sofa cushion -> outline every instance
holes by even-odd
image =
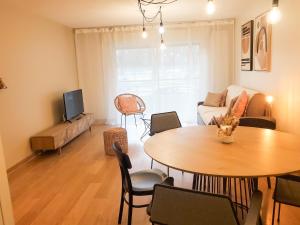
[[[226,114],[228,109],[226,108],[228,107],[214,107],[201,105],[199,106],[198,107],[198,112],[200,115],[204,123],[207,125],[209,124],[214,116],[217,117],[221,116]]]
[[[248,102],[248,96],[246,91],[242,91],[242,92],[238,98],[231,111],[231,114],[237,117],[239,117],[243,116],[244,113]]]
[[[219,107],[222,99],[223,95],[222,93],[214,93],[208,92],[208,93],[205,100],[203,105],[207,106],[218,107]]]
[[[254,94],[258,93],[259,92],[251,89],[249,89],[239,86],[235,85],[231,85],[227,88],[228,90],[228,91],[226,99],[226,106],[228,107],[232,99],[238,96],[245,90],[247,93],[249,98],[248,99],[250,100]]]
[[[246,116],[251,117],[256,117],[265,116],[266,114],[267,104],[265,99],[265,95],[261,93],[258,93],[254,95],[253,96],[249,102],[249,103],[246,110]]]

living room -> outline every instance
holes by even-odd
[[[300,1],[284,0],[265,0],[243,1],[239,0],[141,1],[136,0],[116,1],[35,1],[2,0],[0,4],[1,33],[0,38],[0,99],[2,106],[0,113],[0,171],[1,175],[0,190],[0,224],[118,224],[121,178],[117,157],[106,155],[105,148],[112,148],[111,142],[106,147],[104,133],[123,126],[122,135],[127,135],[124,141],[133,167],[132,172],[149,169],[153,158],[153,166],[174,179],[175,188],[193,189],[203,181],[219,183],[219,177],[229,177],[229,184],[239,183],[242,188],[248,178],[254,183],[258,180],[258,188],[263,194],[259,217],[262,224],[272,224],[273,210],[273,198],[278,176],[297,171],[298,148],[300,91],[298,87],[300,68],[298,61],[300,54],[300,33],[297,29],[300,25]],[[213,149],[230,148],[233,152],[251,148],[262,149],[256,160],[251,154],[245,154],[246,162],[231,158],[230,166],[240,161],[239,169],[222,173],[228,165],[221,168],[220,164],[205,163],[206,158],[200,157],[193,168],[193,158],[187,158],[184,166],[182,153],[167,155],[168,151],[173,151],[170,142],[162,143],[177,134],[171,131],[152,133],[151,115],[175,111],[180,121],[177,130],[182,139],[175,142],[179,147],[186,144],[186,150],[192,145],[186,142],[196,139],[191,132],[204,133],[194,144]],[[83,130],[74,127],[74,134],[53,150],[48,147],[41,149],[41,141],[35,149],[31,139],[60,124],[67,127],[74,126],[82,121],[70,117],[71,122],[66,121],[66,103],[62,97],[74,90],[81,90],[82,103],[81,116],[93,115],[93,124],[90,120]],[[239,127],[234,127],[234,138],[224,140],[233,143],[207,143],[203,141],[219,140],[217,134],[218,126],[227,119],[219,117],[226,114],[233,99],[241,95],[244,90],[247,94],[247,102],[238,118]],[[132,113],[120,113],[114,103],[117,95],[129,93],[142,99],[145,110],[135,118]],[[298,188],[297,193],[292,193],[298,204],[281,201],[280,224],[300,224]],[[250,200],[243,209],[246,195],[242,189],[236,192],[239,197],[231,198],[235,216],[242,224],[249,214]],[[132,224],[160,223],[144,208],[132,210]],[[226,102],[220,107],[208,102],[220,97],[225,89],[227,94]],[[126,224],[129,214],[125,203],[122,224]],[[254,95],[263,104],[250,105]],[[188,220],[187,224],[211,224],[206,222]],[[258,172],[251,175],[246,169],[251,165]],[[204,120],[205,127],[201,121],[207,111],[211,114]],[[279,224],[277,220],[278,210],[276,206],[274,224]],[[264,30],[258,26],[267,19]],[[151,201],[151,195],[139,202]],[[166,154],[158,154],[162,145],[165,149],[160,150]],[[260,138],[256,132],[264,130]],[[116,133],[108,133],[113,140]],[[265,178],[270,178],[270,189]],[[275,21],[269,21],[271,12]],[[238,211],[235,203],[241,201]],[[206,187],[197,192],[207,192]],[[263,112],[258,120],[258,111]],[[268,154],[274,156],[271,160]]]

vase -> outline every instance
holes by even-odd
[[[233,143],[234,141],[234,136],[232,135],[229,136],[225,135],[221,137],[221,142],[227,144]]]

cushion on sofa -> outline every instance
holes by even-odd
[[[232,99],[238,96],[245,90],[247,92],[249,99],[250,100],[254,94],[258,93],[259,92],[251,89],[249,89],[239,86],[235,85],[231,85],[227,88],[228,90],[228,92],[226,98],[226,106],[228,107]]]
[[[221,93],[216,93],[208,92],[208,93],[205,100],[203,105],[208,106],[216,107],[220,107],[220,104],[223,97],[223,94]]]
[[[221,97],[220,105],[218,106],[222,107],[225,107],[226,103],[226,99],[228,91],[228,89],[226,89],[221,93],[222,95],[222,99]]]
[[[243,116],[244,113],[248,102],[248,96],[246,91],[242,91],[242,92],[239,96],[233,107],[232,106],[231,114],[237,117],[239,117]]]
[[[253,96],[250,100],[248,104],[246,109],[246,113],[245,115],[249,117],[255,117],[266,116],[266,114],[267,104],[265,99],[265,95],[261,93],[258,93],[254,95]]]
[[[204,123],[204,124],[208,125],[211,121],[214,116],[216,117],[220,117],[221,115],[225,115],[227,112],[227,107],[214,107],[201,105],[199,106],[198,107],[198,113],[200,114],[201,118]]]

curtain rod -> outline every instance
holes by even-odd
[[[169,28],[176,28],[193,27],[204,26],[225,25],[234,25],[235,23],[235,19],[223,19],[221,20],[211,20],[203,21],[183,22],[175,22],[167,23],[165,26]],[[122,26],[107,26],[101,27],[81,28],[75,28],[74,30],[76,34],[85,33],[95,33],[121,31],[138,31],[142,29],[142,25],[124,25]],[[152,24],[146,26],[148,31],[150,27],[151,29],[156,28],[158,24],[154,23],[150,23]]]

